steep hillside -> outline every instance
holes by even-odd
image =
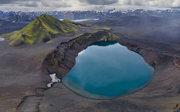
[[[79,23],[76,23],[72,21],[66,19],[62,21],[61,21],[57,19],[52,16],[43,14],[44,15],[42,15],[38,17],[32,22],[22,29],[21,30],[6,34],[2,35],[2,37],[6,37],[8,40],[10,45],[15,46],[23,44],[28,44],[32,45],[34,44],[46,42],[58,36],[72,36],[79,33],[79,31],[88,27],[90,28],[94,28],[91,26]]]

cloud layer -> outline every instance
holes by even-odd
[[[142,8],[147,8],[145,9],[154,8],[163,8],[180,7],[180,0],[0,0],[0,10],[4,10],[23,11],[46,11],[65,10],[103,10],[112,8],[123,9]]]
[[[79,0],[82,2],[89,3],[87,4],[100,5],[110,5],[116,3],[118,3],[118,0]]]

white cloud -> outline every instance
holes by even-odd
[[[142,8],[148,9],[151,8],[165,8],[176,7],[180,7],[180,0],[0,0],[0,10],[13,10],[19,11],[17,10],[26,11],[46,11],[65,10],[97,10],[95,9],[101,10],[113,8],[122,9]]]
[[[122,5],[137,6],[152,7],[163,8],[167,8],[180,6],[180,0],[119,0],[119,3]]]

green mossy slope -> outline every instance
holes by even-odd
[[[69,35],[73,34],[78,31],[76,25],[71,22],[67,21],[61,21],[57,19],[52,16],[43,14],[35,19],[35,20],[19,31],[14,32],[2,35],[5,37],[8,37],[9,44],[13,46],[15,46],[23,44],[28,44],[32,45],[33,44],[45,42],[51,40],[53,37],[54,39],[56,35]]]
[[[77,23],[67,19],[65,19],[62,21],[61,21],[57,19],[52,16],[43,14],[44,15],[42,15],[38,17],[33,21],[22,29],[18,31],[13,32],[1,35],[2,37],[7,38],[8,41],[11,46],[16,46],[24,44],[27,45],[33,45],[35,44],[47,42],[54,38],[61,36],[73,36],[84,33],[87,29],[87,31],[90,30],[96,31],[101,30],[111,30],[108,28],[95,26],[79,23]]]

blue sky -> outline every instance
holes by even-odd
[[[51,11],[78,10],[106,10],[114,8],[119,9],[135,9],[139,8],[150,9],[164,9],[174,7],[180,7],[180,0],[0,0],[0,10],[9,11]]]

